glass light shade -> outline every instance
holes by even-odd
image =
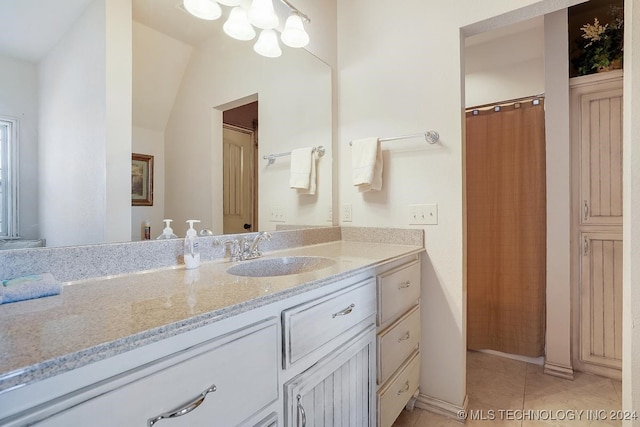
[[[219,5],[213,0],[184,0],[183,4],[186,10],[193,15],[201,19],[208,20],[214,20],[218,19],[222,15],[222,11]]]
[[[304,29],[303,22],[300,16],[296,14],[291,14],[286,21],[285,26],[282,32],[281,37],[282,42],[286,45],[293,48],[300,48],[306,46],[309,42],[309,36]]]
[[[276,32],[272,29],[265,29],[261,31],[260,35],[253,48],[255,52],[263,56],[271,58],[275,58],[281,56],[282,52],[278,42],[278,38]]]
[[[248,11],[248,17],[251,24],[262,29],[271,29],[276,28],[279,24],[279,19],[274,9],[272,0],[253,0],[252,4]]]
[[[223,5],[227,6],[231,6],[231,7],[235,6],[239,6],[241,4],[242,0],[217,0],[217,2]]]
[[[253,27],[250,23],[247,16],[247,11],[241,7],[237,6],[231,10],[229,17],[223,26],[223,30],[226,34],[235,39],[244,41],[252,39],[257,35]]]

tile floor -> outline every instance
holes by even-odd
[[[467,358],[467,391],[469,399],[469,416],[464,426],[505,426],[510,427],[561,426],[573,427],[594,426],[622,426],[621,422],[610,419],[611,411],[615,412],[621,410],[621,382],[592,375],[576,372],[574,381],[561,379],[544,374],[541,366],[484,353],[469,351]],[[392,427],[463,427],[458,421],[415,408],[413,412],[403,411]],[[547,418],[543,420],[533,420],[532,417]],[[565,413],[567,419],[561,420]]]

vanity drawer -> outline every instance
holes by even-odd
[[[402,364],[412,353],[418,347],[420,340],[420,314],[419,305],[417,305],[411,311],[407,313],[391,326],[378,335],[378,384],[383,384]]]
[[[378,315],[378,323],[380,327],[393,321],[412,306],[416,304],[420,297],[420,283],[421,274],[419,261],[414,261],[378,275],[379,308]]]
[[[124,373],[137,379],[107,391],[46,419],[37,425],[66,427],[72,425],[135,427],[151,425],[149,420],[201,402],[197,407],[181,416],[161,419],[154,423],[154,427],[178,427],[215,425],[234,426],[246,425],[248,419],[278,399],[278,369],[279,359],[277,318],[266,324],[262,323],[198,347],[187,350],[133,373]]]
[[[378,391],[378,417],[379,427],[391,427],[395,421],[419,386],[420,363],[419,356],[419,352],[416,351],[409,360],[391,380],[388,385]]]
[[[375,281],[373,277],[344,289],[307,303],[286,310],[282,312],[285,353],[285,368],[298,361],[315,350],[330,342],[369,317],[374,316],[376,311],[376,296]]]

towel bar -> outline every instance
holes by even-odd
[[[439,136],[438,132],[434,131],[427,131],[425,132],[407,135],[393,137],[381,138],[377,139],[381,142],[395,140],[413,138],[423,136],[428,143],[433,144],[437,143],[439,140]],[[352,144],[352,140],[349,143],[350,147]]]
[[[282,153],[276,153],[263,156],[263,160],[268,160],[269,164],[273,164],[274,163],[276,158],[279,157],[287,156],[291,155],[291,152],[284,152]],[[313,147],[313,152],[317,152],[319,157],[325,156],[324,155],[326,151],[324,147],[325,146],[319,146],[317,147]]]

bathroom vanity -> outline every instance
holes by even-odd
[[[420,255],[424,246],[350,241],[342,240],[267,253],[260,261],[313,257],[327,260],[310,271],[274,276],[266,268],[243,277],[226,272],[231,267],[256,261],[233,263],[223,260],[205,262],[197,271],[172,268],[67,283],[61,296],[0,306],[0,321],[11,326],[3,331],[3,354],[0,362],[0,426],[68,426],[72,425],[117,426],[376,426],[389,427],[417,390],[419,379],[419,335]]]

